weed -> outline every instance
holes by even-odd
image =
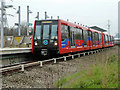
[[[107,59],[103,61],[105,62],[100,62],[94,65],[93,65],[85,70],[86,71],[80,71],[76,73],[66,77],[60,79],[60,81],[57,81],[56,84],[57,88],[58,86],[62,86],[62,88],[118,88],[118,56],[116,55],[114,55],[110,57]],[[79,78],[76,78],[77,77]]]

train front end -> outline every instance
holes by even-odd
[[[58,45],[58,20],[36,20],[34,26],[33,34],[32,47],[32,53],[36,55],[45,55],[43,56],[47,55],[54,54],[58,53],[59,50]]]

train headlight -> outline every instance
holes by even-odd
[[[35,43],[36,47],[38,44],[36,41]]]
[[[57,42],[55,42],[54,45],[57,46]]]

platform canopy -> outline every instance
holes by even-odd
[[[96,26],[91,26],[93,27],[88,27],[102,32],[107,32],[107,30],[101,28]]]

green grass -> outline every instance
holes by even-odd
[[[106,60],[103,60],[103,61],[89,67],[85,70],[84,71],[80,71],[74,74],[70,75],[66,77],[61,78],[60,80],[56,82],[56,87],[62,86],[62,88],[118,88],[118,56],[116,55],[114,55],[110,57]]]

